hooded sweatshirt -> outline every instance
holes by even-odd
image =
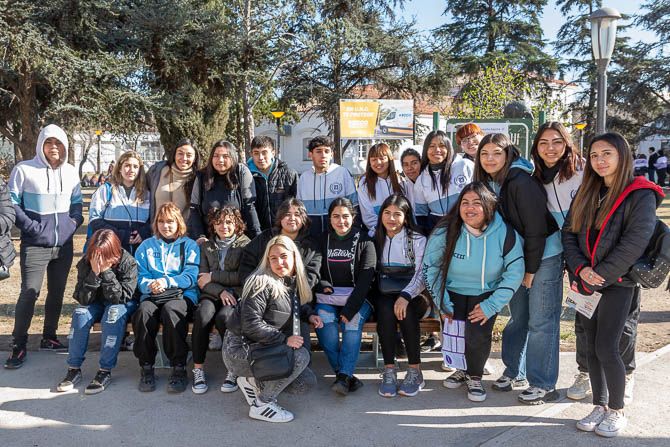
[[[366,183],[366,177],[364,174],[359,181],[358,195],[360,210],[363,223],[367,227],[369,237],[374,237],[375,229],[377,225],[379,213],[384,200],[394,193],[390,178],[384,179],[378,176],[375,187],[375,197],[373,200],[368,191]],[[406,193],[407,189],[406,182],[403,178],[399,177],[398,178],[401,189],[401,193],[411,202],[411,196]]]
[[[434,186],[429,172],[430,166],[422,170],[415,183],[413,189],[415,212],[417,218],[425,217],[430,215],[438,217],[445,216],[456,202],[458,197],[464,186],[472,182],[474,170],[474,163],[466,159],[460,154],[456,154],[453,159],[451,166],[449,183],[447,189],[443,190],[439,181],[439,172],[434,174],[436,181],[436,185]]]
[[[68,143],[67,134],[59,127],[53,124],[45,127],[40,132],[36,147],[36,156],[31,160],[21,162],[14,167],[11,173],[9,183],[10,195],[16,214],[16,225],[21,231],[22,244],[44,247],[58,247],[70,242],[75,231],[83,223],[82,208],[82,198],[79,175],[75,167],[67,163]],[[57,138],[64,146],[64,153],[60,164],[54,169],[49,164],[43,150],[44,142],[51,137]]]
[[[583,170],[576,170],[571,178],[562,182],[559,181],[558,169],[553,176],[543,179],[544,188],[547,194],[547,207],[552,216],[560,229],[563,225],[571,204],[583,179]],[[547,238],[543,255],[543,259],[556,255],[563,252],[560,231],[556,231]]]
[[[150,293],[149,284],[158,279],[163,278],[166,282],[168,288],[178,288],[182,289],[184,297],[189,299],[196,305],[199,300],[199,289],[197,283],[197,279],[199,272],[200,250],[195,241],[187,237],[181,237],[174,241],[170,242],[158,237],[154,236],[143,241],[137,250],[136,257],[138,268],[138,289],[142,295],[141,300],[145,299]],[[183,260],[182,255],[181,244],[183,247]]]
[[[504,244],[507,233],[507,227],[500,215],[496,213],[493,220],[480,236],[474,236],[463,225],[449,266],[444,294],[441,294],[442,275],[441,271],[442,259],[446,250],[447,228],[443,227],[436,229],[429,239],[423,259],[422,268],[426,286],[434,301],[442,312],[453,314],[454,308],[449,295],[449,291],[468,296],[477,296],[493,291],[491,295],[479,305],[488,319],[498,312],[509,302],[521,283],[525,270],[521,237],[517,236],[514,247],[504,256]]]
[[[311,234],[321,234],[327,227],[327,217],[329,207],[333,200],[339,197],[349,198],[354,206],[358,207],[358,198],[353,178],[350,172],[345,168],[332,162],[325,173],[316,173],[314,167],[302,173],[298,181],[297,198],[303,202],[311,221]]]

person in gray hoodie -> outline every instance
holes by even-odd
[[[10,194],[16,215],[16,225],[21,231],[20,262],[22,283],[16,306],[12,353],[4,365],[8,370],[21,367],[25,361],[28,332],[34,312],[35,303],[40,294],[45,272],[47,276],[48,291],[45,304],[45,318],[40,350],[67,351],[66,347],[57,338],[57,330],[67,278],[73,259],[73,247],[72,238],[77,228],[83,223],[80,178],[74,166],[67,163],[68,139],[62,128],[52,124],[43,128],[39,134],[34,158],[17,164],[11,172],[9,184]]]

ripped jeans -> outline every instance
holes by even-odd
[[[359,311],[348,324],[342,323],[339,318],[342,307],[319,303],[316,306],[316,312],[322,320],[324,325],[321,329],[316,329],[316,333],[320,343],[334,372],[352,376],[359,356],[362,336],[363,325],[370,316],[372,309],[368,302],[364,302]],[[342,330],[342,340],[341,345],[339,334]]]
[[[125,332],[128,319],[136,309],[138,305],[137,301],[133,300],[125,304],[109,305],[97,301],[87,306],[78,306],[73,312],[70,332],[68,336],[69,342],[69,347],[67,363],[70,368],[80,368],[85,359],[85,354],[87,350],[90,331],[95,322],[100,321],[102,327],[100,356],[99,365],[101,369],[110,370],[116,366],[118,355]]]

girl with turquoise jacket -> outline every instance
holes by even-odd
[[[466,371],[458,370],[443,382],[443,386],[454,389],[466,384],[470,401],[482,401],[486,399],[486,392],[482,386],[481,379],[486,361],[490,353],[493,327],[497,315],[510,300],[521,284],[525,270],[522,240],[496,211],[497,201],[496,197],[481,181],[465,185],[450,213],[440,221],[428,241],[422,263],[426,288],[447,323],[453,320],[464,321]]]

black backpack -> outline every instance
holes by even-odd
[[[654,288],[659,287],[668,276],[670,272],[670,229],[664,222],[657,218],[655,229],[648,245],[643,255],[631,268],[627,276],[632,280],[638,283],[644,288]],[[667,289],[670,290],[670,281]]]

